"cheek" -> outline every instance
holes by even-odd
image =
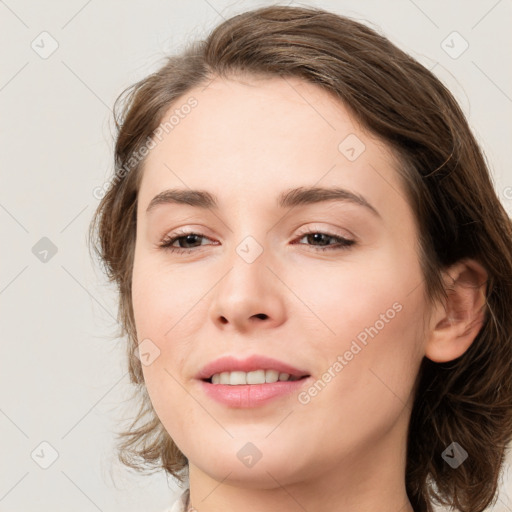
[[[140,345],[140,355],[144,380],[153,408],[168,432],[172,432],[172,437],[175,442],[185,442],[179,437],[189,429],[189,419],[194,417],[191,410],[190,397],[179,383],[182,379],[177,370],[182,367],[183,354],[178,343],[168,343],[174,334],[172,327],[182,315],[176,316],[176,306],[173,302],[174,293],[164,293],[166,287],[162,285],[162,280],[155,280],[155,276],[152,272],[144,270],[140,267],[134,267],[132,286],[132,295],[133,309],[138,341]],[[145,351],[150,354],[149,361],[144,358]],[[180,410],[180,415],[174,412]],[[169,335],[165,335],[170,330]]]
[[[377,330],[390,332],[396,329],[401,330],[408,325],[402,320],[410,314],[420,314],[423,304],[421,295],[423,279],[420,266],[414,250],[404,251],[401,247],[391,245],[378,250],[349,254],[337,263],[327,262],[316,262],[305,270],[297,264],[294,270],[285,271],[287,282],[293,283],[293,292],[304,304],[297,303],[296,309],[301,311],[301,319],[295,318],[290,322],[303,322],[306,317],[312,327],[328,339],[348,340],[376,324]],[[417,318],[410,320],[417,326]]]
[[[149,257],[141,256],[135,260],[132,278],[132,302],[137,338],[140,345],[142,369],[146,386],[155,410],[160,418],[168,417],[165,425],[174,425],[179,430],[180,417],[173,415],[174,410],[186,411],[191,406],[190,396],[182,387],[184,376],[180,373],[184,366],[195,334],[203,323],[207,313],[204,304],[200,299],[204,292],[200,286],[194,285],[190,270],[168,269],[161,265],[157,265]],[[144,351],[143,347],[148,347],[150,355],[150,363],[145,362],[143,355]]]
[[[308,306],[310,313],[306,310],[301,320],[301,332],[316,333],[315,351],[318,359],[317,371],[325,375],[325,380],[334,383],[327,386],[337,394],[325,393],[326,407],[331,400],[342,402],[347,406],[368,401],[373,402],[374,409],[390,407],[387,397],[399,406],[407,401],[422,359],[424,302],[421,268],[413,250],[408,253],[392,248],[367,261],[351,261],[346,272],[323,268],[317,272],[305,273],[293,290]]]
[[[135,320],[139,341],[145,337],[153,336],[162,340],[173,335],[189,323],[194,314],[188,316],[188,311],[195,312],[196,308],[201,310],[200,299],[204,292],[201,285],[197,284],[193,270],[188,269],[168,268],[154,261],[149,257],[142,256],[135,262],[132,279],[132,300]]]
[[[324,320],[337,333],[318,340],[318,372],[313,383],[297,401],[301,404],[294,414],[296,434],[301,437],[313,432],[322,432],[322,436],[312,446],[313,451],[322,452],[328,449],[323,462],[327,463],[330,457],[333,464],[347,449],[363,451],[379,444],[379,439],[410,412],[413,398],[411,394],[421,361],[421,338],[422,302],[419,290],[407,295],[408,289],[401,294],[395,289],[392,294],[383,286],[380,294],[374,289],[368,293],[360,292],[349,294],[348,299],[340,302],[345,309],[333,309],[329,316],[324,308]],[[302,424],[299,418],[303,418],[304,430],[296,426]]]
[[[156,332],[160,332],[164,327],[163,323],[165,318],[169,318],[170,314],[173,310],[172,305],[172,293],[164,294],[156,285],[152,275],[146,275],[142,278],[134,276],[132,287],[132,299],[134,316],[139,342],[144,338],[154,336]]]

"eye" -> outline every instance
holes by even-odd
[[[163,239],[159,246],[164,249],[173,252],[193,252],[193,247],[188,247],[189,243],[190,244],[194,245],[198,239],[205,239],[207,238],[199,233],[189,232],[178,232],[180,233],[175,233]],[[173,245],[178,241],[179,248]],[[204,245],[203,243],[198,245]]]
[[[318,231],[308,231],[310,232],[303,233],[298,240],[301,240],[305,238],[311,243],[319,242],[322,245],[313,245],[314,249],[319,251],[332,250],[343,250],[356,243],[354,240],[348,239],[340,236],[322,232]],[[334,244],[330,244],[328,240],[334,240],[337,242]],[[298,244],[301,245],[307,245],[305,244]]]
[[[353,240],[336,235],[317,231],[310,231],[301,234],[297,241],[306,238],[309,244],[305,244],[299,243],[299,245],[311,245],[315,251],[336,250],[343,250],[357,243]],[[202,239],[208,239],[203,234],[191,232],[174,233],[163,239],[159,247],[168,251],[181,253],[185,252],[190,253],[195,251],[193,249],[205,244],[193,245]],[[335,244],[329,243],[330,240],[334,240]],[[178,242],[178,246],[174,245]],[[194,247],[189,247],[190,244]],[[321,245],[314,245],[318,243]]]

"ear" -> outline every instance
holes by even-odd
[[[431,316],[430,326],[425,345],[425,356],[435,362],[445,362],[453,360],[465,353],[478,334],[484,323],[486,310],[486,286],[488,275],[485,269],[474,260],[466,259],[458,262],[443,272],[443,278],[448,297],[443,305],[437,303]]]

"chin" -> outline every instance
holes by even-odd
[[[286,454],[282,454],[285,447],[277,450],[268,438],[265,443],[263,435],[260,443],[254,438],[254,443],[237,440],[232,440],[226,445],[215,444],[218,449],[211,453],[206,450],[197,450],[196,456],[199,463],[194,463],[194,456],[189,458],[190,464],[198,467],[202,472],[207,474],[213,479],[224,484],[239,485],[246,488],[263,489],[274,489],[278,482],[283,485],[293,483],[312,476],[314,472],[312,462],[307,460],[307,456],[303,451],[300,458],[288,454],[299,454],[304,443],[298,443],[296,448],[289,448]],[[262,449],[257,450],[256,445]],[[293,467],[289,463],[293,461]],[[318,460],[321,466],[322,461]]]

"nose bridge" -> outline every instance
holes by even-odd
[[[231,240],[229,244],[230,250],[227,258],[232,269],[230,274],[237,274],[232,276],[236,281],[238,275],[244,278],[246,285],[249,285],[256,275],[265,280],[264,274],[269,272],[265,265],[270,264],[271,257],[269,243],[269,238],[267,234],[268,227],[262,222],[261,215],[248,198],[243,202],[239,197],[237,206],[234,210],[234,214],[230,220],[231,227],[230,236]]]
[[[273,323],[281,321],[283,314],[283,303],[277,280],[273,272],[267,267],[272,267],[270,249],[264,246],[264,241],[258,241],[255,236],[246,235],[229,253],[226,257],[227,272],[215,288],[214,297],[211,307],[214,322],[230,323],[240,328],[256,319],[264,319]]]
[[[251,298],[253,303],[257,302],[258,298],[261,298],[265,290],[269,290],[271,286],[268,282],[270,273],[267,267],[269,260],[268,248],[266,248],[251,235],[242,238],[242,241],[235,246],[228,257],[228,263],[231,270],[226,277],[226,282],[231,300],[249,303]]]

